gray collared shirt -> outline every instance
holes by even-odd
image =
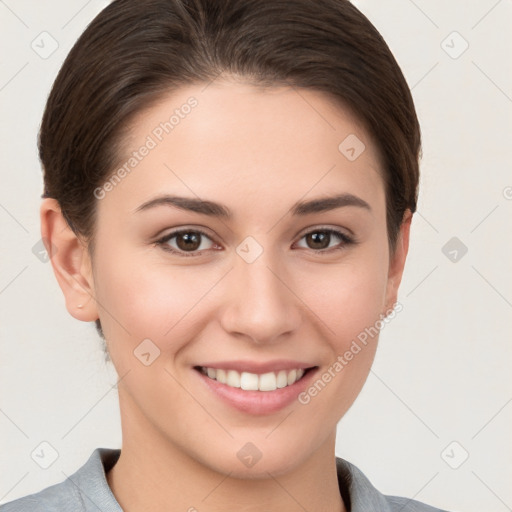
[[[123,512],[108,484],[106,474],[117,461],[120,454],[120,449],[96,448],[84,465],[64,481],[48,487],[36,493],[25,496],[0,506],[0,512]],[[354,512],[448,512],[411,499],[384,495],[377,490],[357,467],[345,460],[338,457],[336,459],[338,479],[341,494],[348,510]]]

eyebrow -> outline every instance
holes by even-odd
[[[221,204],[211,201],[195,198],[167,195],[163,195],[150,200],[137,207],[134,212],[144,211],[159,206],[171,206],[184,210],[219,218],[230,219],[234,216],[229,208]],[[370,205],[360,197],[347,193],[337,195],[317,198],[307,201],[298,202],[294,204],[290,210],[293,216],[301,216],[328,211],[343,207],[352,206],[359,207],[371,211]]]

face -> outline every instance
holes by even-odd
[[[298,465],[322,449],[333,450],[336,424],[352,404],[367,378],[376,348],[377,335],[363,343],[361,333],[376,324],[394,303],[405,254],[390,258],[386,226],[385,192],[377,149],[355,118],[320,92],[279,87],[263,90],[250,85],[218,80],[205,88],[204,84],[181,89],[140,114],[134,121],[124,143],[117,176],[98,191],[96,245],[90,282],[96,310],[102,324],[113,363],[121,379],[119,386],[124,443],[132,439],[163,450],[168,448],[211,469],[237,476],[265,477],[267,470],[276,475]]]

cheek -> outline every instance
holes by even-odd
[[[325,339],[329,346],[329,357],[314,383],[299,398],[299,403],[309,411],[312,416],[320,418],[329,424],[336,423],[346,412],[359,394],[369,374],[376,351],[383,309],[387,279],[386,265],[382,263],[382,258],[371,256],[366,259],[362,254],[357,261],[338,267],[336,271],[322,278],[318,274],[316,280],[318,293],[310,295],[311,309],[317,313],[326,327],[323,331]]]
[[[385,257],[359,253],[352,261],[347,260],[343,265],[336,266],[328,272],[320,269],[310,273],[307,288],[317,290],[313,293],[309,293],[311,308],[328,328],[325,335],[331,340],[331,345],[339,352],[345,351],[352,341],[368,328],[375,325],[383,311],[386,291],[387,277],[387,267]]]
[[[137,255],[133,249],[124,251],[109,251],[105,244],[103,258],[99,253],[96,268],[96,296],[98,300],[102,325],[106,338],[110,341],[109,349],[113,352],[120,350],[126,351],[128,345],[133,349],[145,339],[149,338],[163,351],[176,352],[181,348],[179,344],[182,338],[185,344],[183,333],[187,332],[192,335],[192,329],[197,328],[197,311],[200,311],[202,298],[206,295],[220,276],[213,275],[211,270],[202,269],[198,266],[170,266],[160,262],[155,262],[150,253]]]
[[[116,345],[125,350],[130,346],[132,350],[146,338],[151,339],[161,350],[171,354],[177,352],[200,331],[215,313],[216,306],[226,306],[216,302],[232,294],[220,292],[222,288],[229,285],[230,278],[220,283],[229,266],[215,265],[170,265],[155,254],[156,249],[150,247],[141,251],[125,246],[121,242],[103,237],[99,244],[95,268],[95,291],[99,306],[102,325],[111,353],[116,351]],[[298,297],[297,307],[306,306],[306,322],[323,331],[319,334],[338,355],[345,352],[353,340],[378,320],[383,309],[387,279],[387,257],[381,243],[374,242],[346,254],[341,263],[302,262],[296,267],[290,265],[287,281]],[[220,288],[209,296],[216,282]]]

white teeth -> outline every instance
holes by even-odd
[[[278,372],[270,372],[263,374],[257,374],[246,372],[240,373],[234,370],[227,370],[201,367],[201,372],[210,378],[228,386],[245,390],[273,391],[293,384],[301,378],[306,373],[304,369],[281,370]]]
[[[224,384],[228,383],[227,382],[227,378],[226,371],[221,369],[217,369],[216,372],[216,380]]]
[[[260,375],[259,380],[259,385],[258,389],[261,391],[272,391],[276,389],[277,389],[276,376],[274,372],[270,372],[265,374]]]
[[[288,384],[287,377],[287,373],[285,370],[281,370],[277,375],[276,384],[277,388],[282,388],[287,386]]]
[[[246,372],[241,373],[240,381],[241,389],[246,390],[258,390],[258,382],[259,380],[258,375]]]
[[[231,370],[230,369],[227,373],[227,377],[226,384],[232,387],[240,388],[241,386],[241,379],[240,375],[237,371]]]

